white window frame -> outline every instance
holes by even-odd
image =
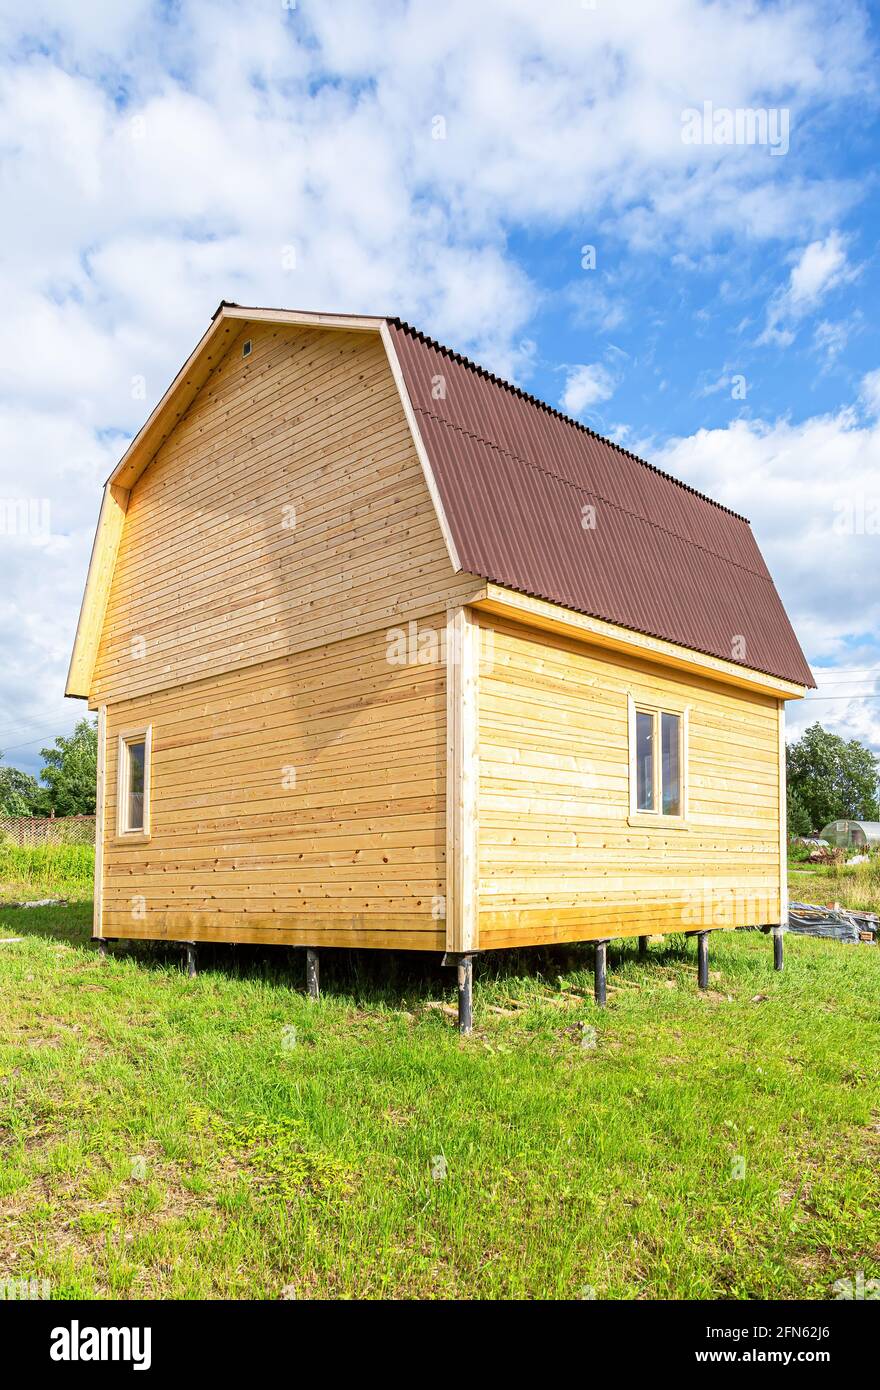
[[[628,691],[629,823],[640,825],[657,825],[686,828],[689,813],[688,800],[689,777],[688,772],[689,724],[690,705],[680,703],[673,699],[643,699]],[[680,774],[680,812],[674,815],[663,813],[662,808],[662,757],[661,716],[665,713],[679,718],[680,740],[679,762]],[[638,809],[638,797],[636,716],[638,711],[655,715],[657,734],[654,762],[654,794],[655,810]]]
[[[117,838],[146,840],[150,838],[150,815],[152,760],[152,725],[119,731],[117,745]],[[129,828],[126,823],[126,814],[128,798],[129,764],[128,745],[144,742],[144,781],[143,826],[136,828]]]

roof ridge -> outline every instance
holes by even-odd
[[[429,416],[439,424],[452,429],[493,449],[503,455],[539,472],[563,486],[577,492],[580,497],[594,497],[606,506],[681,542],[734,567],[764,582],[773,584],[772,576],[765,569],[763,573],[687,536],[672,530],[650,517],[631,510],[607,497],[597,489],[587,490],[583,485],[552,471],[539,462],[520,454],[514,454],[495,440],[491,440],[418,405],[413,408],[421,415]]]
[[[441,343],[399,317],[395,316],[385,319],[388,323],[412,335],[421,341],[462,364],[495,384],[602,443],[654,473],[728,515],[751,526],[749,519],[653,464],[538,397],[492,372],[465,355]]]

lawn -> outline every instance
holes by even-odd
[[[0,947],[0,1275],[49,1279],[55,1298],[829,1298],[837,1279],[880,1276],[880,1109],[878,1105],[880,957],[874,949],[788,936],[785,973],[773,974],[770,939],[754,932],[712,937],[710,993],[697,993],[693,944],[671,938],[640,962],[634,946],[614,942],[609,951],[609,1008],[594,1008],[589,947],[506,955],[478,965],[473,1038],[459,1039],[451,1016],[452,975],[424,957],[325,952],[320,1004],[305,999],[300,956],[229,948],[206,953],[197,979],[184,977],[177,952],[143,945],[100,959],[89,941],[91,905],[81,900],[60,908],[0,909],[0,935],[26,938]]]
[[[94,874],[95,851],[93,847],[82,845],[52,845],[30,848],[0,843],[0,903],[14,900],[26,901],[49,896],[83,899],[91,897]]]

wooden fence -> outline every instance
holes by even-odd
[[[12,844],[17,846],[32,847],[48,845],[73,844],[94,845],[96,817],[92,815],[61,817],[17,817],[0,814],[0,844]]]

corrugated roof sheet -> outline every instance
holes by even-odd
[[[746,520],[398,320],[387,321],[463,570],[498,584],[604,620],[806,686],[814,686],[813,677]]]

